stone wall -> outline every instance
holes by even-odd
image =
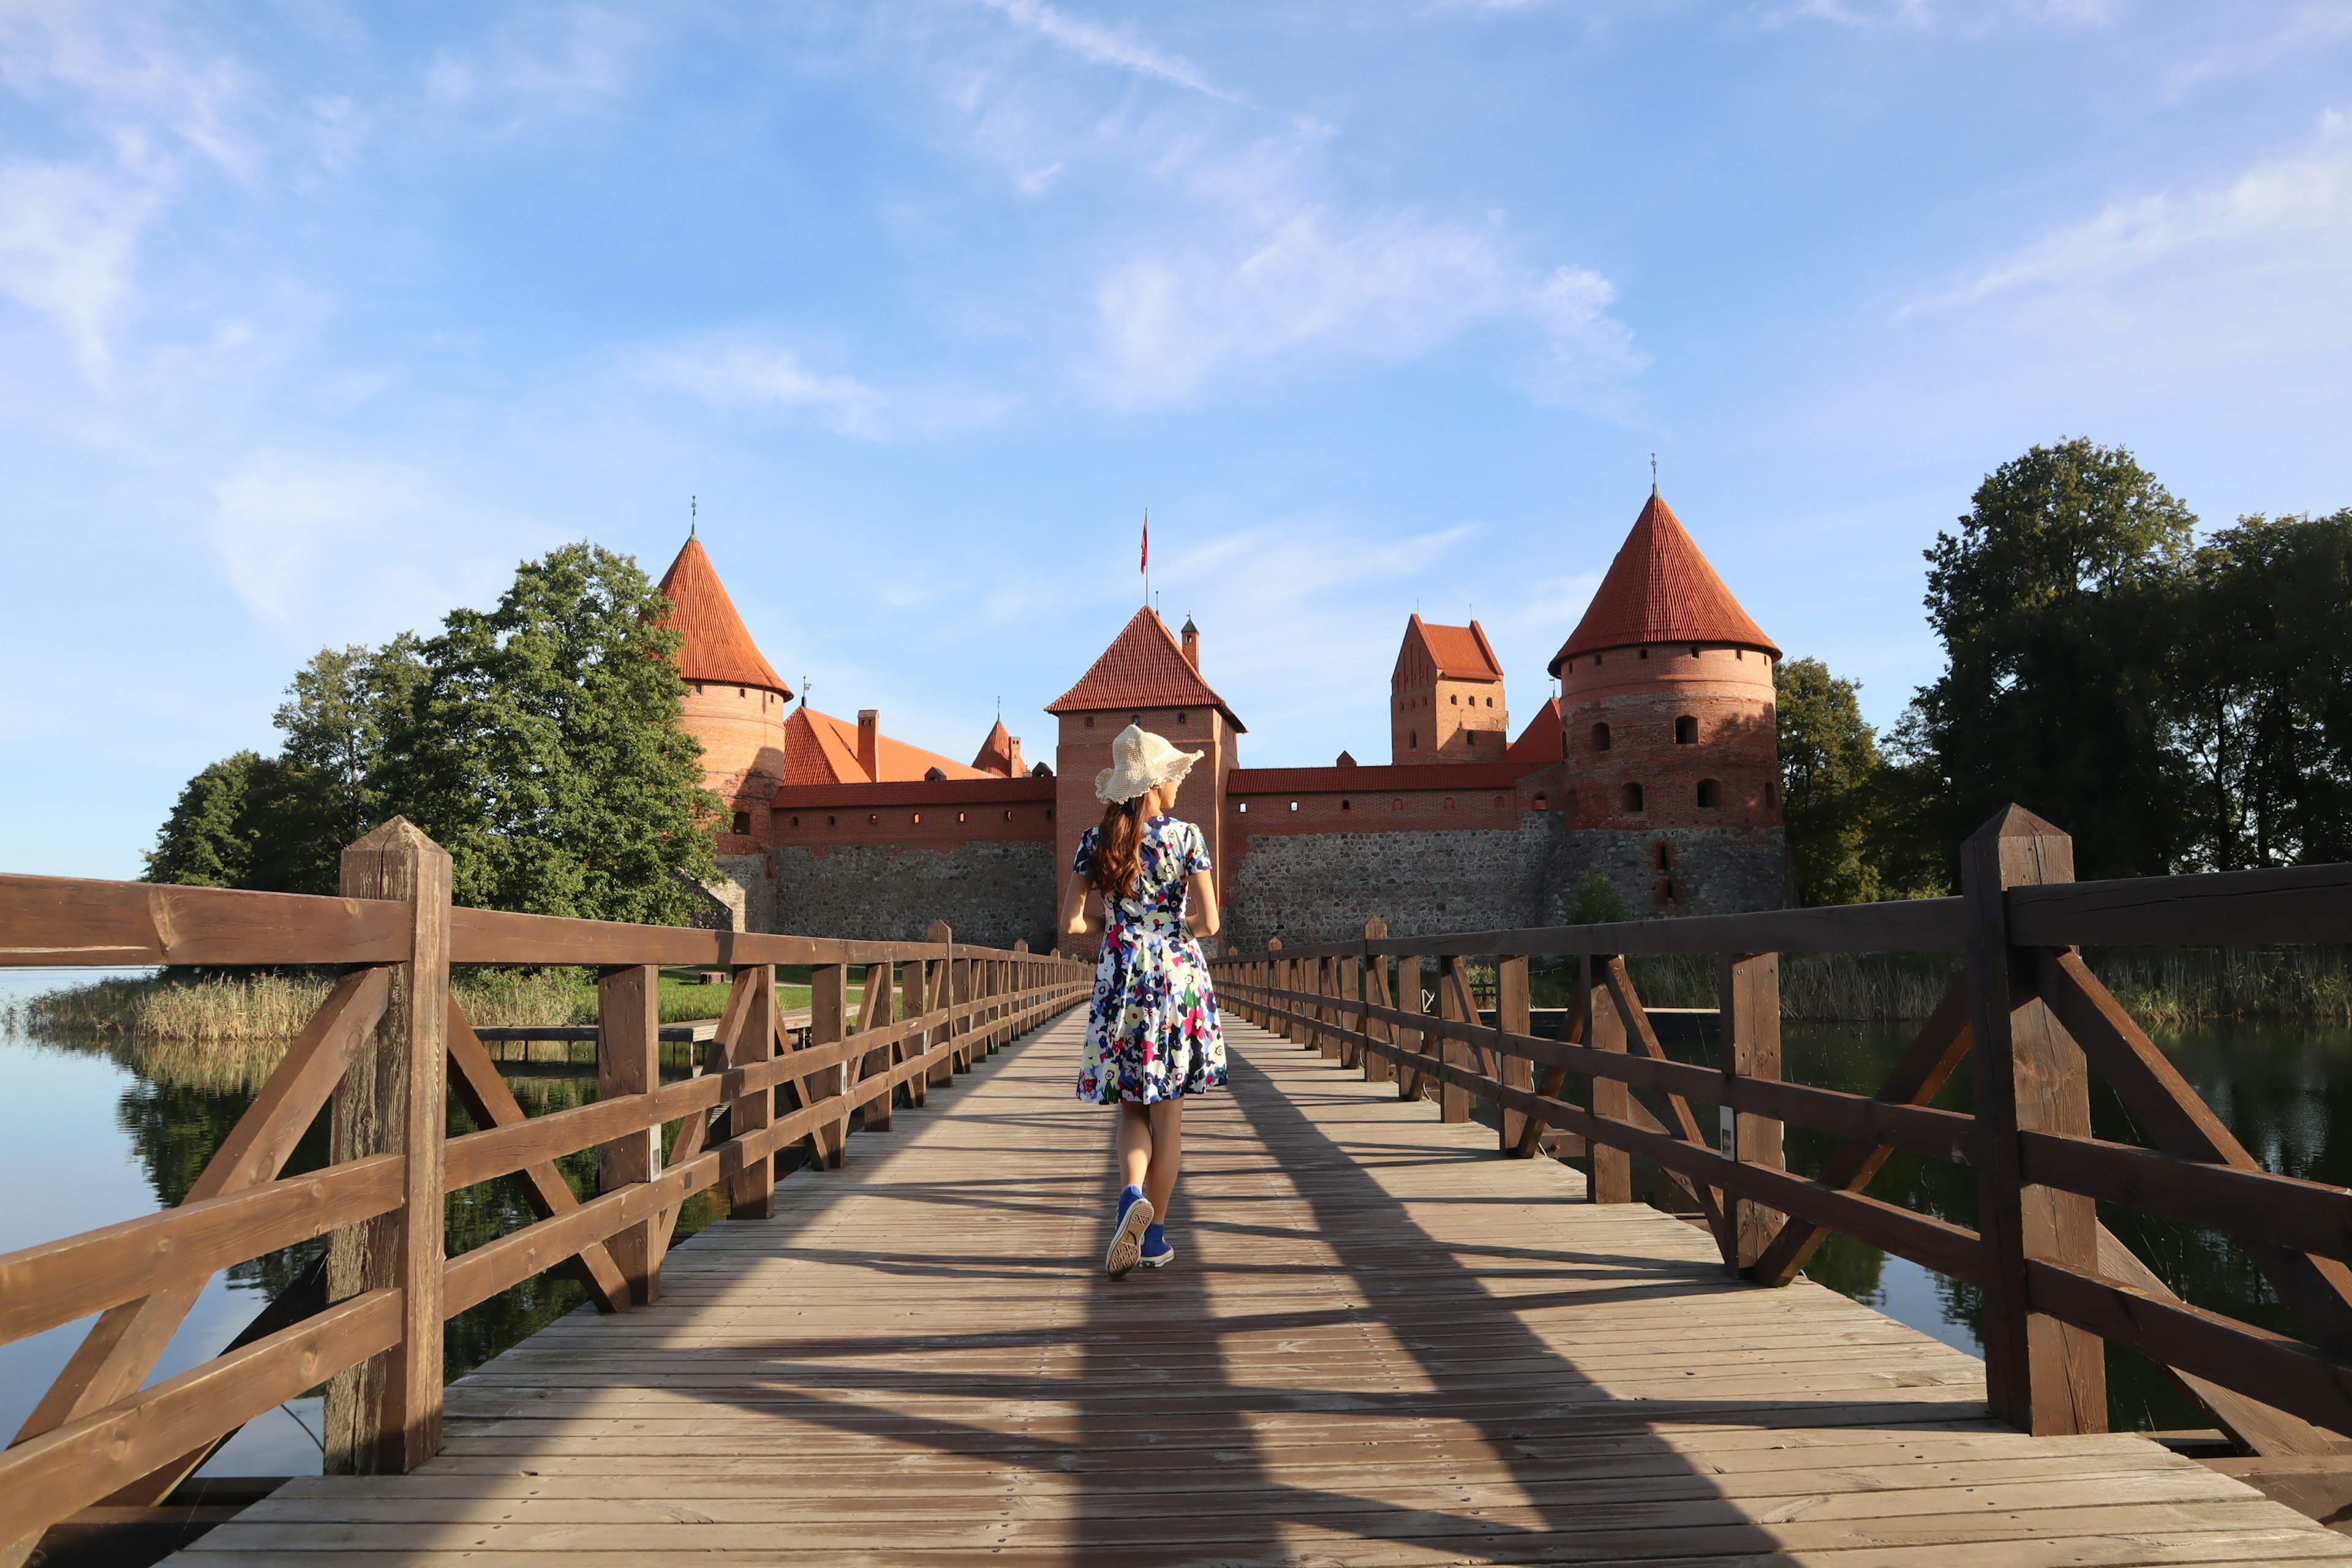
[[[1788,859],[1783,831],[1776,827],[1683,827],[1643,831],[1583,829],[1568,833],[1557,886],[1569,889],[1596,871],[1612,883],[1633,916],[1704,914],[1780,909],[1788,902]],[[1547,912],[1544,924],[1558,917]]]
[[[779,846],[772,849],[774,873],[768,922],[758,928],[800,935],[875,941],[922,940],[933,921],[945,920],[961,942],[1007,948],[1025,939],[1034,952],[1052,949],[1057,881],[1051,842],[986,841],[943,848],[847,846],[827,848]]]
[[[1227,946],[1255,949],[1276,935],[1288,943],[1333,942],[1361,936],[1365,919],[1377,914],[1396,936],[1547,924],[1568,871],[1567,843],[1558,813],[1528,811],[1513,828],[1254,835],[1230,887],[1223,888]]]
[[[721,853],[714,858],[722,875],[741,889],[741,929],[755,931],[775,931],[781,929],[774,922],[774,888],[766,856],[759,854],[735,855]]]

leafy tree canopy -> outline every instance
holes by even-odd
[[[495,609],[454,611],[430,639],[404,634],[380,648],[324,649],[298,672],[275,721],[285,740],[278,758],[241,752],[191,779],[148,858],[148,879],[298,891],[331,891],[338,883],[341,849],[393,815],[404,815],[452,852],[457,901],[480,907],[604,919],[679,924],[692,914],[684,878],[710,879],[716,799],[701,787],[700,746],[678,727],[684,688],[676,665],[680,635],[657,624],[670,608],[632,559],[583,542],[523,565]]]

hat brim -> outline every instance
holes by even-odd
[[[1203,754],[1200,752],[1176,752],[1154,765],[1124,766],[1102,770],[1097,776],[1095,792],[1098,800],[1106,804],[1120,804],[1137,797],[1154,787],[1181,781]]]

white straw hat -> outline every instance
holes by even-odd
[[[1113,767],[1098,772],[1096,783],[1097,797],[1107,804],[1125,802],[1140,795],[1154,786],[1180,782],[1203,753],[1178,751],[1167,739],[1131,723],[1112,741]]]

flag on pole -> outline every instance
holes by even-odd
[[[1139,572],[1148,575],[1149,547],[1149,521],[1147,509],[1142,528]]]

